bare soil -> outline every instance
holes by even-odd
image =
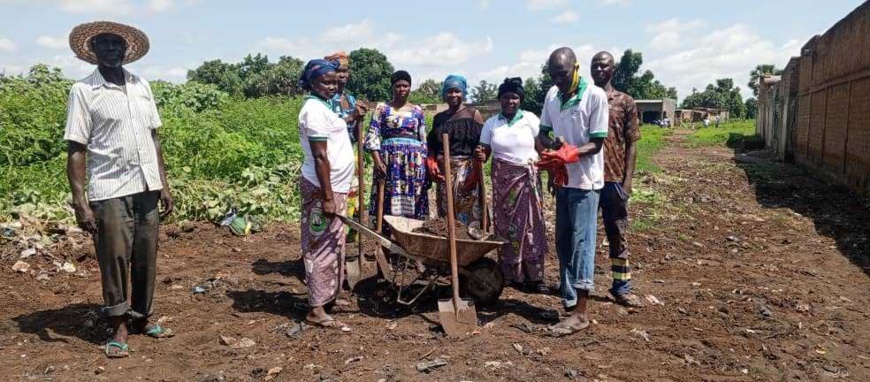
[[[507,288],[498,305],[479,312],[480,332],[466,339],[449,339],[439,330],[436,299],[440,292],[410,308],[390,304],[390,291],[372,278],[363,282],[355,294],[344,293],[350,305],[335,307],[337,317],[352,327],[351,333],[306,327],[294,339],[284,335],[304,314],[306,294],[297,225],[271,225],[263,232],[247,238],[233,237],[227,230],[204,225],[163,228],[154,316],[178,334],[162,341],[139,336],[130,337],[131,358],[108,361],[99,348],[109,334],[98,313],[102,302],[99,272],[90,242],[80,236],[45,249],[77,266],[75,272],[58,271],[42,253],[24,259],[33,270],[22,274],[11,270],[22,249],[11,244],[0,245],[0,368],[3,381],[132,381],[360,381],[458,380],[480,381],[785,381],[870,380],[870,214],[867,202],[792,165],[776,163],[763,154],[741,155],[722,148],[685,148],[678,133],[656,159],[664,172],[646,175],[637,187],[653,191],[652,197],[636,198],[631,207],[635,230],[629,239],[635,292],[647,302],[645,309],[629,310],[614,304],[606,291],[610,281],[604,236],[599,236],[599,269],[590,315],[594,322],[587,331],[559,339],[535,329],[555,321],[561,312],[559,297],[527,294]],[[221,336],[252,339],[255,345],[239,349],[222,344]],[[559,273],[554,253],[548,256],[547,281],[556,285]],[[547,198],[548,227],[552,229],[552,198]],[[190,289],[200,286],[206,291],[195,295]]]
[[[413,232],[422,233],[443,237],[449,237],[449,223],[445,218],[428,219],[422,226],[413,230]],[[468,228],[459,221],[454,221],[454,231],[457,240],[472,240],[473,238],[468,235]]]

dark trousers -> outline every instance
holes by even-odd
[[[622,188],[621,184],[616,182],[606,182],[604,188],[601,192],[600,203],[605,231],[609,244],[611,264],[611,269],[613,280],[611,292],[615,295],[630,293],[630,283],[631,277],[629,259],[630,252],[627,247],[626,232],[628,225],[628,196]]]
[[[101,273],[103,297],[105,302],[104,313],[110,317],[117,317],[129,314],[134,319],[146,318],[151,314],[156,275],[156,257],[158,237],[159,217],[158,207],[159,191],[148,191],[119,198],[90,202],[95,217],[97,230],[94,240]],[[132,290],[130,302],[126,301]]]

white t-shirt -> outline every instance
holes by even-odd
[[[535,140],[538,135],[540,127],[540,120],[533,112],[519,110],[510,122],[501,114],[491,117],[485,122],[480,138],[481,143],[490,146],[494,158],[503,160],[518,165],[527,165],[530,161],[538,161],[538,155],[535,149]]]
[[[604,90],[590,83],[586,83],[585,91],[580,92],[563,104],[559,90],[555,85],[549,90],[545,98],[541,119],[541,125],[543,130],[552,129],[556,137],[563,136],[567,143],[578,147],[589,142],[591,138],[606,138],[608,133],[609,113],[608,99]],[[567,187],[589,190],[596,190],[604,188],[604,162],[603,149],[594,155],[581,157],[578,162],[566,165],[569,176]]]
[[[314,160],[309,141],[327,141],[327,153],[330,164],[330,179],[333,192],[348,193],[350,189],[351,181],[354,171],[354,153],[347,130],[347,125],[345,121],[335,114],[331,106],[325,101],[313,96],[307,96],[299,115],[298,123],[300,131],[300,140],[304,155],[302,170],[303,177],[315,185],[321,187],[316,174]]]

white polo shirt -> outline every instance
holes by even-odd
[[[493,157],[518,165],[527,165],[530,161],[538,161],[538,155],[535,149],[535,141],[540,129],[540,120],[533,112],[518,110],[512,120],[507,120],[505,116],[500,113],[488,119],[481,130],[480,143],[487,145],[491,148]]]
[[[68,101],[68,109],[64,140],[79,143],[87,147],[87,189],[89,202],[118,198],[150,190],[154,191],[163,189],[159,171],[157,153],[152,131],[162,125],[149,83],[141,77],[124,70],[126,85],[122,87],[106,81],[97,68],[93,73],[72,85]]]
[[[300,132],[300,140],[304,155],[302,170],[302,176],[316,186],[320,187],[315,168],[314,160],[309,141],[327,141],[327,153],[330,164],[330,179],[333,192],[346,193],[350,191],[351,180],[354,172],[354,153],[347,129],[347,123],[334,112],[331,104],[314,96],[306,96],[304,104],[300,111],[298,121]]]
[[[556,137],[563,136],[567,143],[578,147],[589,142],[591,138],[606,138],[608,133],[609,111],[607,96],[603,89],[585,81],[581,77],[581,84],[576,95],[570,99],[563,102],[561,95],[557,87],[553,86],[548,92],[545,98],[541,119],[541,129],[545,132],[552,129]],[[567,187],[588,190],[596,190],[604,188],[604,158],[603,149],[594,155],[581,157],[578,162],[566,165],[569,176]]]

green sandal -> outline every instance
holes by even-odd
[[[117,341],[109,341],[105,346],[105,353],[108,358],[124,358],[129,357],[129,347],[126,343],[122,343]],[[120,349],[117,351],[109,351],[113,348]]]
[[[148,330],[143,332],[143,334],[150,337],[159,339],[162,338],[166,338],[174,336],[174,334],[170,328],[164,328],[159,325],[154,325]]]

